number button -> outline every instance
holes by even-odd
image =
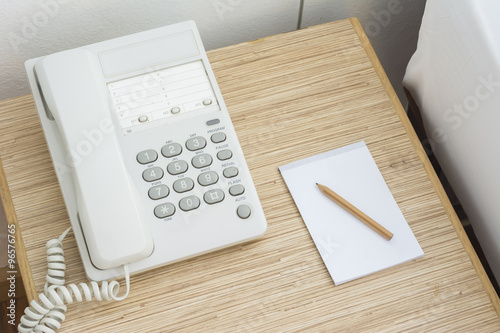
[[[170,191],[168,187],[165,185],[159,185],[157,186],[151,187],[148,192],[149,197],[154,200],[156,200],[167,197],[168,196]]]
[[[198,177],[198,183],[203,186],[207,186],[213,184],[215,184],[218,180],[219,177],[218,176],[216,172],[212,171],[207,171],[209,172],[201,173]]]
[[[232,153],[231,150],[227,149],[223,150],[222,150],[217,153],[217,158],[220,160],[226,160],[231,158],[232,157]]]
[[[200,204],[200,199],[195,196],[190,196],[180,200],[179,205],[180,208],[184,211],[189,211],[198,208]]]
[[[146,164],[151,163],[157,160],[158,155],[156,151],[151,149],[148,149],[137,154],[137,161],[141,164]]]
[[[168,164],[167,166],[167,170],[171,175],[175,175],[183,173],[187,171],[188,167],[188,163],[182,160],[178,160],[180,161],[174,161]]]
[[[224,199],[224,193],[222,190],[218,189],[214,189],[209,191],[204,194],[204,201],[208,204],[212,204],[220,202]]]
[[[203,137],[199,136],[190,139],[186,141],[186,148],[191,151],[195,151],[201,149],[203,149],[206,145],[206,141]]]
[[[168,158],[168,157],[172,157],[180,155],[182,151],[182,147],[180,144],[176,143],[170,143],[172,144],[168,144],[162,147],[161,151],[162,155]]]
[[[228,178],[232,178],[238,175],[239,171],[236,167],[229,167],[225,169],[224,168],[223,173],[224,177]]]
[[[159,218],[163,218],[171,216],[175,213],[175,206],[171,203],[165,203],[160,205],[159,205],[154,208],[154,212],[155,216]]]
[[[159,167],[153,167],[144,171],[142,175],[144,180],[150,182],[160,179],[163,177],[163,170]]]
[[[192,158],[192,165],[196,168],[202,168],[208,166],[212,164],[212,157],[208,154],[200,154],[202,155],[198,155]]]
[[[225,133],[221,132],[216,132],[218,133],[214,133],[211,137],[211,141],[214,143],[218,143],[223,142],[226,140],[226,136]]]
[[[173,183],[173,188],[177,193],[181,193],[186,192],[194,188],[194,182],[192,179],[188,178],[182,178],[180,179],[179,179]]]

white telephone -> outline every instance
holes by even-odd
[[[87,276],[93,280],[100,281],[124,275],[122,266],[127,265],[132,273],[146,270],[252,239],[265,233],[267,223],[239,143],[194,22],[176,24],[26,61],[29,80]]]

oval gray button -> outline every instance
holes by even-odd
[[[217,158],[220,160],[226,160],[232,157],[232,153],[231,150],[227,149],[223,150],[222,150],[217,153]]]
[[[222,190],[218,189],[214,189],[209,191],[204,194],[204,201],[208,204],[212,204],[220,202],[224,199],[224,193]]]
[[[171,216],[175,213],[175,206],[171,203],[165,203],[155,207],[154,212],[155,216],[159,218],[163,218]]]
[[[212,164],[212,157],[208,154],[201,154],[192,158],[192,165],[196,168],[202,168],[208,166]]]
[[[167,197],[168,196],[170,191],[168,187],[167,186],[162,184],[162,185],[155,186],[150,188],[148,192],[149,197],[154,200],[156,200]]]
[[[153,167],[144,171],[142,177],[143,175],[143,179],[149,182],[151,182],[162,178],[163,176],[163,170],[159,167]]]
[[[200,204],[200,199],[195,196],[190,196],[180,200],[179,205],[180,208],[184,211],[189,211],[198,208]]]
[[[181,154],[182,150],[182,146],[180,144],[176,143],[170,143],[172,144],[168,144],[162,147],[161,152],[163,156],[168,157],[173,157],[178,155]]]
[[[206,146],[206,142],[205,138],[204,138],[200,136],[186,140],[186,148],[191,151],[202,149]]]
[[[229,178],[231,178],[237,176],[239,172],[237,168],[235,167],[229,167],[225,169],[224,168],[223,173],[224,177]]]
[[[211,137],[211,141],[214,143],[218,143],[222,142],[226,140],[226,136],[225,133],[221,132],[217,132],[219,133],[214,133]]]
[[[188,163],[182,160],[177,160],[179,161],[174,161],[168,164],[167,166],[167,170],[171,175],[175,175],[183,173],[187,171],[188,167]]]
[[[142,164],[145,164],[153,162],[157,160],[158,155],[156,151],[152,149],[148,149],[148,150],[141,151],[141,152],[137,154],[137,161]]]
[[[213,171],[207,171],[209,172],[201,173],[198,177],[198,183],[203,186],[207,186],[213,184],[214,184],[218,181],[218,177],[219,178],[217,173]]]
[[[244,186],[240,184],[236,185],[234,185],[229,188],[229,193],[233,196],[241,195],[245,190]]]
[[[193,189],[194,185],[194,181],[190,178],[185,177],[177,180],[173,183],[173,189],[178,193],[182,193],[190,190]]]

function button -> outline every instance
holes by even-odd
[[[151,163],[157,160],[158,156],[157,152],[156,151],[152,149],[147,149],[149,150],[140,151],[142,152],[138,153],[136,158],[139,163],[142,164],[146,164]]]
[[[149,197],[154,200],[156,200],[167,197],[168,196],[170,191],[168,187],[165,185],[159,185],[157,186],[151,187],[148,192]]]
[[[220,119],[216,119],[218,118],[214,119],[213,119],[206,122],[207,127],[208,126],[211,126],[216,125],[220,123]]]
[[[172,107],[174,108],[170,108],[172,109],[170,110],[172,114],[176,114],[180,112],[180,108],[178,107]]]
[[[221,132],[217,132],[211,136],[211,140],[213,143],[217,143],[224,142],[226,140],[226,136],[225,133]]]
[[[251,210],[249,206],[245,205],[240,205],[237,209],[237,213],[238,217],[242,218],[243,219],[247,219],[251,214]]]
[[[218,177],[219,178],[217,173],[213,171],[207,171],[209,172],[201,173],[198,177],[198,183],[203,186],[207,186],[213,184],[214,184],[218,181]]]
[[[203,100],[203,105],[208,106],[212,104],[212,99],[207,99]]]
[[[145,115],[143,115],[139,117],[138,120],[139,122],[143,123],[147,121],[148,121],[148,117]]]
[[[173,188],[176,192],[181,193],[186,192],[194,188],[194,182],[192,179],[185,177],[187,178],[183,178],[176,180],[173,184]]]
[[[163,170],[159,167],[153,167],[144,171],[142,175],[144,180],[150,182],[161,179],[163,176]]]
[[[220,202],[224,199],[224,195],[225,196],[223,191],[219,189],[215,189],[209,191],[204,194],[204,201],[208,204],[212,204]]]
[[[245,190],[244,186],[240,184],[236,185],[234,185],[229,188],[229,193],[233,196],[235,196],[243,194]]]
[[[159,205],[154,208],[154,213],[156,217],[161,218],[165,218],[171,216],[175,213],[175,206],[171,203],[165,203],[160,205]]]
[[[186,140],[186,148],[191,151],[202,149],[206,146],[206,142],[205,138],[204,138],[200,136]]]
[[[212,164],[212,157],[208,154],[201,154],[192,158],[192,165],[196,168],[202,168],[208,166]]]
[[[171,175],[175,175],[180,174],[186,172],[188,168],[188,164],[186,161],[182,160],[177,160],[179,161],[174,161],[168,164],[167,166],[167,170]]]
[[[168,144],[162,147],[161,152],[163,156],[168,157],[173,157],[178,155],[181,154],[182,150],[182,146],[178,143],[170,143],[172,144]]]
[[[220,160],[226,160],[231,158],[232,156],[232,151],[228,149],[226,149],[219,151],[217,154],[217,158]]]
[[[184,211],[189,211],[198,208],[200,204],[200,201],[198,197],[194,196],[190,196],[185,198],[184,198],[179,201],[179,207]]]
[[[224,177],[229,178],[230,178],[234,177],[238,175],[239,171],[236,167],[229,167],[225,169],[224,168],[223,173]]]

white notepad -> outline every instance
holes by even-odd
[[[335,284],[341,284],[352,280],[423,256],[423,252],[393,197],[364,142],[359,142],[341,148],[282,166],[279,169],[324,262]],[[393,238],[388,241],[323,194],[316,185],[318,183],[327,186],[394,234]]]

